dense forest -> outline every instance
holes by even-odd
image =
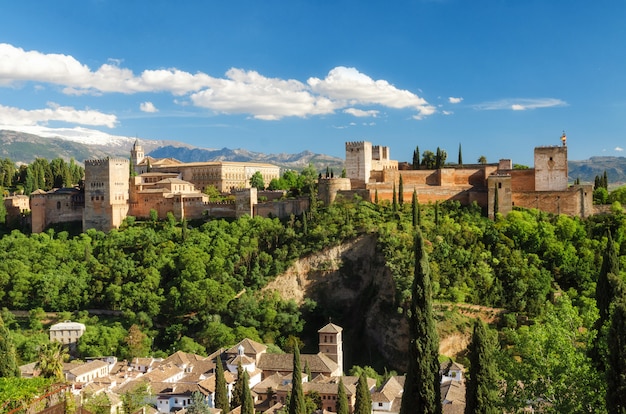
[[[234,221],[178,222],[172,215],[165,222],[126,220],[121,228],[107,233],[92,230],[74,235],[62,230],[28,235],[15,230],[0,238],[0,314],[16,346],[18,363],[36,361],[40,345],[47,343],[46,312],[58,312],[58,318],[84,322],[90,327],[77,346],[80,358],[112,354],[122,358],[151,354],[161,356],[177,350],[206,354],[247,337],[268,344],[275,353],[287,348],[291,337],[302,338],[306,321],[330,316],[311,299],[300,306],[262,288],[287,269],[296,259],[351,240],[363,234],[374,235],[395,281],[397,313],[405,313],[410,303],[415,261],[413,243],[416,227],[422,231],[429,260],[434,300],[439,302],[466,303],[504,309],[505,315],[488,329],[498,332],[497,371],[502,390],[502,402],[510,411],[537,402],[547,403],[557,412],[603,412],[607,383],[604,372],[614,368],[608,362],[611,355],[608,334],[617,282],[600,283],[608,251],[616,254],[611,274],[623,280],[618,268],[624,268],[626,217],[616,205],[612,213],[583,219],[545,214],[537,210],[516,210],[491,222],[476,205],[463,207],[456,203],[412,204],[399,201],[374,204],[354,197],[326,206],[314,203],[308,213],[285,220],[245,217]],[[113,316],[94,316],[90,309],[115,311]],[[28,311],[28,319],[20,320],[8,310]]]

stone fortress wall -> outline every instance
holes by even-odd
[[[578,185],[568,186],[567,153],[566,138],[563,134],[561,146],[536,147],[534,154],[534,168],[525,170],[513,170],[511,159],[503,159],[497,164],[458,166],[451,166],[434,170],[399,170],[397,161],[389,160],[389,148],[373,146],[370,142],[346,142],[346,174],[350,182],[350,188],[343,182],[333,178],[320,181],[319,198],[325,202],[331,202],[339,195],[348,196],[348,192],[355,189],[366,190],[365,196],[373,201],[377,194],[379,200],[392,200],[394,187],[399,192],[399,182],[402,175],[405,202],[411,202],[413,190],[417,191],[419,203],[430,203],[455,200],[465,205],[475,202],[485,210],[488,216],[493,219],[497,200],[497,211],[505,215],[516,206],[527,208],[537,208],[551,213],[585,217],[593,213],[592,185]]]

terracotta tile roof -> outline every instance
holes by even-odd
[[[397,398],[402,395],[404,387],[404,376],[398,376],[390,378],[382,385],[378,391],[372,393],[372,402],[393,402]]]
[[[447,401],[451,404],[456,405],[461,405],[465,406],[465,385],[458,381],[447,381],[441,384],[441,397],[442,401]],[[442,404],[445,406],[446,404]]]
[[[274,414],[278,412],[282,409],[284,405],[282,403],[278,402],[277,402],[268,409],[269,410],[263,411],[263,413],[261,414]]]
[[[329,323],[323,327],[319,330],[318,329],[318,333],[340,333],[344,329],[337,325],[330,323]]]
[[[144,374],[142,378],[144,378],[150,382],[163,382],[183,372],[183,369],[175,365],[164,365],[162,364],[148,373]]]
[[[95,360],[84,364],[82,364],[69,370],[69,373],[75,376],[79,376],[108,366],[106,362],[99,360]]]
[[[293,371],[293,354],[273,354],[264,353],[260,357],[257,367],[265,371],[270,371],[289,372]],[[307,363],[312,373],[322,373],[329,374],[333,372],[337,369],[337,364],[325,355],[321,353],[315,355],[305,354],[301,355],[301,366],[303,370]]]
[[[243,366],[254,364],[256,363],[256,360],[252,358],[245,355],[238,355],[231,359],[233,360],[228,361],[228,365],[231,365],[236,366],[240,364]]]
[[[254,341],[246,338],[240,342],[236,345],[226,350],[226,354],[238,354],[239,345],[243,347],[244,354],[249,355],[256,355],[267,351],[267,346],[263,344]]]

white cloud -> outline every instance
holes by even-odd
[[[148,101],[149,102],[144,102],[140,104],[140,110],[144,112],[150,113],[154,113],[158,112],[158,109],[155,107],[153,103]]]
[[[379,111],[375,110],[363,110],[355,108],[347,108],[342,112],[352,115],[356,117],[377,117],[379,113]]]
[[[513,99],[506,99],[482,103],[474,106],[475,109],[482,110],[511,110],[518,111],[543,108],[566,106],[568,105],[565,101],[553,98],[538,98],[534,99],[528,98],[517,98]]]
[[[449,97],[448,99],[449,103],[453,104],[457,104],[463,101],[463,98],[461,97]]]
[[[445,110],[441,112],[443,113],[441,114],[446,115],[451,115],[455,112]]]
[[[624,151],[624,149],[618,146],[617,148],[616,146],[614,150],[620,152]]]
[[[307,82],[313,92],[326,96],[336,101],[343,102],[342,106],[351,105],[381,105],[386,107],[398,109],[411,108],[418,111],[418,115],[414,116],[420,118],[435,112],[435,108],[424,99],[407,90],[398,89],[385,80],[374,80],[354,68],[336,67],[330,71],[325,79],[309,78]]]
[[[0,125],[35,125],[44,124],[50,121],[60,121],[82,125],[115,127],[118,121],[116,116],[89,109],[83,110],[78,110],[72,107],[62,106],[52,103],[48,103],[49,107],[43,109],[27,110],[0,105]]]
[[[293,116],[304,117],[310,115],[316,115],[333,113],[338,106],[328,98],[312,94],[303,83],[296,80],[286,80],[265,77],[254,71],[247,71],[232,68],[226,73],[228,79],[222,79],[213,83],[211,87],[191,95],[191,99],[195,105],[224,113],[247,113],[252,114],[254,118],[266,120],[277,120],[287,116]]]
[[[385,80],[375,80],[353,68],[339,67],[331,69],[325,79],[311,77],[305,83],[298,80],[266,77],[254,71],[232,68],[221,78],[216,78],[200,72],[193,74],[175,68],[151,70],[145,70],[136,76],[132,70],[120,66],[124,60],[110,59],[94,71],[71,56],[60,54],[47,54],[37,51],[29,51],[0,42],[0,86],[19,86],[26,82],[42,83],[60,86],[64,94],[75,95],[114,93],[165,92],[184,97],[179,102],[190,102],[199,107],[226,114],[249,114],[256,119],[275,120],[291,116],[303,117],[333,113],[344,108],[354,116],[375,116],[375,112],[355,108],[360,105],[376,105],[397,109],[410,109],[418,112],[412,118],[419,119],[435,113],[436,109],[424,99],[410,91],[397,88]],[[139,108],[144,111],[156,109],[147,102]]]

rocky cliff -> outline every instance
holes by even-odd
[[[376,248],[376,236],[366,235],[339,246],[329,248],[299,260],[267,286],[266,289],[279,291],[283,298],[292,299],[301,304],[307,298],[317,301],[318,309],[323,310],[317,321],[308,321],[307,325],[314,324],[318,328],[329,319],[344,328],[344,348],[345,368],[355,364],[373,366],[380,369],[384,366],[403,371],[406,363],[405,358],[408,341],[408,326],[402,314],[398,313],[394,298],[395,290],[392,276],[381,253]]]

